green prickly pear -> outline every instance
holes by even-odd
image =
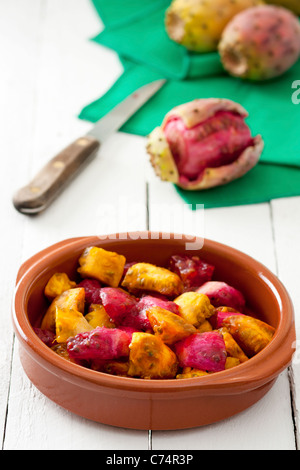
[[[170,38],[190,50],[198,52],[205,52],[216,51],[223,30],[228,22],[238,13],[247,8],[265,3],[260,0],[211,0],[207,1],[199,0],[173,0],[170,6],[167,10],[165,20],[166,30]]]

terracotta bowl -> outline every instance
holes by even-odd
[[[276,328],[276,332],[271,342],[258,354],[247,362],[228,370],[197,378],[178,380],[147,380],[114,376],[87,369],[63,359],[42,343],[32,328],[39,326],[47,305],[42,291],[53,272],[64,271],[72,278],[76,275],[77,261],[85,247],[95,245],[123,254],[128,261],[144,261],[163,266],[172,254],[184,254],[191,237],[166,234],[152,234],[148,232],[138,232],[134,234],[111,236],[101,240],[97,237],[87,237],[65,240],[40,252],[23,264],[19,271],[13,305],[13,324],[19,343],[20,358],[25,372],[34,385],[51,400],[68,410],[90,420],[120,427],[145,430],[167,430],[191,428],[219,421],[238,413],[254,404],[268,392],[278,376],[291,362],[294,351],[295,334],[293,306],[286,290],[277,277],[264,266],[250,257],[236,250],[210,240],[204,240],[204,246],[194,253],[216,266],[215,278],[229,283],[242,291],[252,312]]]

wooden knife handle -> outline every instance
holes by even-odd
[[[73,179],[80,168],[91,158],[95,155],[101,143],[96,139],[90,136],[86,136],[78,139],[67,147],[50,161],[46,165],[27,186],[20,189],[13,197],[13,203],[15,207],[19,212],[27,214],[35,214],[40,212],[46,208],[57,196],[69,182]]]

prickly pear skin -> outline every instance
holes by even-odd
[[[229,307],[233,308],[241,312],[243,311],[245,304],[245,300],[243,294],[235,288],[231,286],[224,282],[216,281],[209,281],[201,286],[197,291],[199,293],[204,294],[209,298],[211,302],[214,307],[219,307],[225,305]]]
[[[226,356],[227,358],[225,343],[222,334],[217,331],[210,331],[212,332],[198,333],[190,336],[174,345],[174,349],[179,361],[179,365],[182,367],[191,367],[205,371],[216,372],[225,370]]]
[[[170,258],[169,266],[170,270],[176,273],[181,277],[184,287],[184,292],[189,291],[194,289],[211,280],[214,272],[214,266],[201,260],[198,256],[190,256],[186,255],[182,256],[178,255],[175,255]]]
[[[264,146],[261,136],[252,137],[249,129],[244,121],[248,114],[246,110],[237,103],[227,99],[210,98],[208,99],[197,99],[174,108],[165,116],[161,126],[154,129],[148,137],[147,148],[151,163],[157,176],[164,181],[169,181],[187,190],[202,190],[217,186],[226,184],[233,180],[241,177],[249,171],[257,164]],[[206,147],[209,139],[209,148]]]
[[[262,4],[262,0],[238,0],[234,1],[226,0],[215,0],[207,2],[196,0],[173,0],[166,13],[165,22],[166,30],[170,38],[190,50],[198,52],[210,52],[216,50],[223,30],[226,25],[236,14],[245,9],[257,5]]]
[[[224,67],[228,73],[236,77],[256,81],[266,80],[280,76],[288,70],[296,63],[300,56],[300,26],[299,19],[290,11],[282,7],[271,5],[265,5],[251,8],[238,14],[227,26],[224,31],[219,46],[219,50],[222,62]]]
[[[118,329],[114,329],[102,327],[97,327],[91,331],[82,333],[68,339],[67,346],[68,353],[70,357],[76,360],[113,360],[121,357],[125,357],[129,355],[129,345],[131,341],[131,335],[125,331]]]

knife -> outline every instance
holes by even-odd
[[[112,134],[121,128],[124,123],[163,86],[166,80],[162,79],[143,86],[130,95],[123,101],[97,122],[95,126],[85,135],[77,139],[48,162],[33,179],[29,184],[17,191],[13,198],[13,205],[21,213],[30,215],[39,213],[47,208],[51,203],[67,185],[80,171],[98,152],[100,145]]]

